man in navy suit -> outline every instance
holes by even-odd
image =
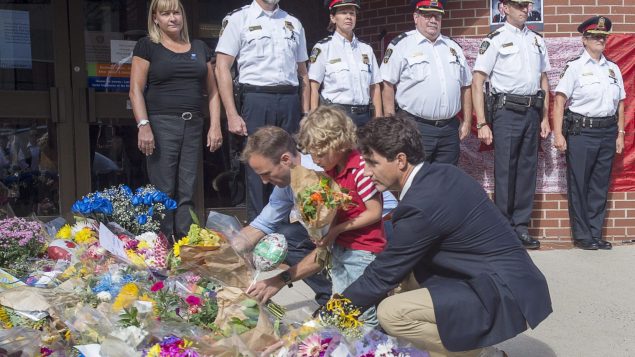
[[[371,178],[379,190],[397,190],[401,192],[399,205],[393,212],[394,234],[387,246],[366,269],[363,275],[341,294],[363,309],[376,304],[410,275],[416,279],[415,289],[385,298],[378,306],[378,315],[381,326],[390,334],[404,339],[435,356],[465,356],[504,355],[503,352],[488,347],[513,337],[530,327],[534,328],[552,312],[551,301],[546,280],[522,246],[509,222],[490,200],[480,185],[460,169],[451,165],[435,163],[424,163],[423,145],[415,123],[408,118],[375,118],[359,131],[360,147],[366,162],[365,175]]]

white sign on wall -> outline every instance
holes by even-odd
[[[32,69],[31,41],[30,34],[29,12],[16,10],[0,10],[0,68],[7,68]]]

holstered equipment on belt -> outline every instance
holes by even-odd
[[[494,95],[495,105],[495,109],[506,109],[521,113],[525,113],[530,108],[534,108],[540,112],[544,106],[545,96],[545,91],[539,90],[536,95],[520,95],[504,93],[499,93]]]
[[[564,135],[579,135],[583,128],[593,129],[594,128],[605,128],[616,124],[617,120],[616,116],[614,115],[602,117],[588,117],[571,111],[567,109],[565,112],[562,131]]]
[[[244,86],[238,81],[238,76],[235,77],[232,82],[233,86],[233,93],[235,104],[236,109],[239,114],[241,113],[242,104],[243,100],[243,90]]]

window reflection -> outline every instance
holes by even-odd
[[[57,152],[55,142],[55,133],[46,126],[34,121],[28,124],[3,124],[0,129],[0,215],[11,212],[18,216],[27,216],[33,214],[40,216],[50,216],[59,214],[59,180],[57,162]]]

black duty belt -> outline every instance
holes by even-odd
[[[566,116],[568,120],[574,122],[579,121],[581,127],[586,128],[603,128],[613,126],[616,122],[616,115],[601,117],[592,117],[584,116],[580,114],[569,111],[567,111]]]
[[[353,114],[365,114],[370,112],[370,106],[368,105],[353,105],[341,104],[333,103],[330,105],[338,106]]]
[[[456,117],[448,118],[449,119],[431,120],[422,118],[412,114],[408,112],[405,113],[407,113],[416,121],[420,123],[437,127],[444,127],[451,123],[452,122],[457,119]]]
[[[498,93],[500,94],[495,94],[496,104],[499,108],[503,107],[507,109],[514,109],[514,107],[520,107],[525,108],[538,107],[542,108],[542,103],[539,102],[545,100],[536,95],[520,95],[504,93]]]
[[[245,93],[256,93],[279,94],[295,94],[299,93],[299,87],[290,85],[268,86],[257,86],[246,84],[242,84],[244,94]]]

